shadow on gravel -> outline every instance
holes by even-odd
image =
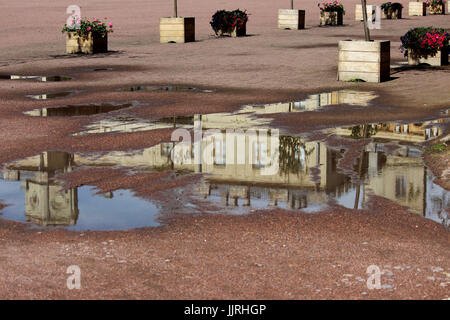
[[[327,48],[338,47],[338,43],[330,43],[326,44],[322,44],[314,45],[316,44],[308,45],[298,45],[280,46],[272,46],[276,48],[293,49],[308,49],[323,48]]]
[[[55,55],[51,55],[49,56],[53,58],[56,59],[78,58],[84,58],[88,59],[97,58],[103,58],[105,57],[119,55],[125,53],[125,51],[118,51],[111,50],[106,53],[99,53],[91,55],[87,54],[80,53],[76,54],[67,54]]]
[[[450,71],[450,66],[436,66],[434,67],[427,64],[419,64],[421,65],[411,66],[408,65],[404,66],[398,67],[394,69],[395,71],[390,75],[408,71],[432,71],[430,70],[437,71]]]

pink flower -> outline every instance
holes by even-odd
[[[101,23],[96,24],[100,26],[103,24]]]
[[[88,26],[87,31],[90,31],[91,29],[91,27],[89,27]]]
[[[111,23],[109,23],[109,27],[112,28],[113,26],[113,24]]]

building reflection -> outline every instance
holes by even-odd
[[[223,128],[222,124],[225,123],[228,129],[235,128],[254,128],[266,125],[270,122],[270,119],[264,119],[255,117],[255,115],[295,112],[313,111],[325,106],[341,104],[368,106],[371,100],[377,97],[375,93],[368,91],[360,91],[345,89],[341,90],[310,95],[305,100],[282,103],[278,103],[259,105],[245,105],[238,111],[234,113],[220,113],[208,115],[203,115],[205,121],[209,121],[210,127]],[[193,117],[180,116],[160,119],[154,121],[150,121],[137,118],[120,116],[99,120],[87,126],[85,130],[74,135],[109,133],[112,132],[133,132],[144,131],[168,128],[188,128],[193,126]],[[66,112],[66,116],[71,116],[80,115],[79,111],[52,111],[54,114],[49,114],[47,109],[34,110],[25,114],[36,116],[61,116],[60,112]],[[213,125],[214,119],[218,121]]]
[[[11,165],[2,171],[5,180],[16,181],[21,181],[21,187],[25,192],[25,210],[26,220],[33,223],[45,226],[75,225],[77,221],[79,213],[78,208],[78,196],[77,189],[73,188],[65,190],[53,177],[58,173],[71,172],[73,164],[73,155],[63,152],[51,151],[29,159],[16,165]]]
[[[338,169],[338,162],[345,150],[329,148],[322,141],[307,141],[300,137],[290,136],[279,136],[274,144],[274,131],[246,113],[239,114],[213,114],[184,117],[178,126],[175,118],[159,120],[160,125],[179,127],[198,126],[205,132],[213,128],[219,135],[203,135],[200,141],[187,143],[175,142],[163,143],[143,150],[130,152],[112,152],[96,156],[49,152],[17,162],[3,172],[6,179],[22,180],[26,193],[26,215],[28,220],[45,225],[75,224],[78,216],[77,189],[64,190],[51,178],[58,172],[69,172],[74,167],[114,166],[155,170],[177,170],[185,172],[196,172],[205,174],[204,182],[197,186],[196,193],[205,199],[219,202],[225,207],[259,207],[276,206],[295,210],[321,206],[331,200],[353,209],[355,201],[364,205],[369,192],[389,199],[401,205],[409,207],[412,211],[446,224],[445,210],[449,205],[449,199],[446,192],[444,197],[431,181],[421,160],[421,151],[410,142],[424,141],[440,134],[439,121],[399,125],[395,124],[370,124],[368,134],[373,139],[363,150],[353,172],[344,172]],[[333,133],[342,136],[361,138],[361,127],[354,127],[333,129]],[[405,142],[393,153],[386,153],[385,142],[398,141]],[[272,164],[271,160],[277,154],[277,174],[264,175],[264,170]],[[251,134],[240,129],[250,127],[255,124],[257,129]],[[331,101],[342,101],[342,97],[330,95]],[[270,113],[279,110],[270,105]]]

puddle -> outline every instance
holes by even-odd
[[[65,91],[53,93],[40,94],[34,95],[26,95],[26,97],[31,99],[38,100],[48,100],[67,97],[73,96],[81,92],[82,91],[76,90],[68,90],[70,91]]]
[[[274,132],[266,135],[260,129],[252,138],[247,132],[218,130],[223,136],[219,139],[213,135],[205,135],[199,143],[163,143],[146,149],[127,152],[118,151],[101,154],[69,154],[62,152],[48,152],[6,165],[3,171],[4,180],[0,180],[0,201],[12,205],[3,210],[5,218],[21,221],[28,221],[44,225],[65,224],[76,230],[99,230],[122,229],[155,225],[159,213],[155,205],[149,202],[146,207],[143,200],[134,197],[127,191],[120,191],[115,198],[120,204],[92,193],[92,189],[86,187],[65,191],[52,179],[54,173],[96,167],[129,168],[136,172],[161,171],[175,171],[181,174],[202,173],[204,178],[202,182],[185,189],[186,194],[190,194],[189,207],[193,210],[215,207],[213,211],[232,214],[247,214],[254,210],[278,207],[289,210],[313,212],[331,207],[336,204],[353,209],[365,208],[370,195],[378,195],[408,208],[412,212],[450,227],[445,209],[450,206],[450,194],[433,182],[434,178],[421,161],[422,150],[413,143],[417,141],[423,141],[441,133],[438,125],[441,119],[420,124],[369,124],[366,135],[372,139],[361,151],[351,172],[345,172],[339,168],[338,161],[343,157],[345,149],[329,147],[325,141],[310,141],[301,136],[274,136]],[[347,138],[359,138],[362,131],[362,125],[344,128],[330,129],[335,135]],[[220,118],[224,127],[223,115],[216,117],[196,116],[197,125],[200,118],[203,129],[215,128]],[[32,214],[26,206],[31,200],[42,204],[40,214]],[[273,164],[272,155],[278,151],[276,171],[268,175],[265,170]],[[53,203],[69,205],[75,209],[58,209]],[[204,150],[202,158],[195,158],[198,148]],[[394,151],[389,151],[394,141],[398,148]],[[32,216],[48,218],[43,223]],[[45,201],[51,204],[56,211],[52,213]],[[59,213],[67,215],[66,219],[57,217]],[[142,212],[149,212],[150,216],[141,217]],[[71,218],[76,211],[79,220]],[[61,218],[61,223],[51,220]],[[185,118],[185,126],[191,125]],[[103,216],[101,212],[109,212]]]
[[[215,92],[214,90],[202,89],[197,88],[193,87],[181,86],[160,86],[146,85],[143,85],[139,86],[135,86],[125,87],[118,90],[128,92],[142,91],[146,92],[153,91],[163,91],[184,92],[194,92],[211,93]]]
[[[270,104],[252,105],[245,105],[240,112],[253,112],[257,114],[283,113],[292,112],[313,111],[325,106],[341,104],[356,105],[364,107],[369,106],[372,100],[378,97],[374,92],[368,91],[360,91],[345,89],[344,90],[332,91],[309,95],[306,99],[297,101]]]
[[[193,127],[194,117],[169,117],[153,120],[147,120],[125,115],[117,115],[119,116],[109,117],[95,122],[87,126],[83,131],[73,134],[75,136],[79,136],[89,134],[114,133],[126,133],[171,128],[182,128],[189,129]]]
[[[6,199],[4,203],[10,205],[3,209],[0,217],[16,221],[27,222],[40,226],[66,227],[71,230],[122,230],[147,226],[158,226],[159,208],[154,203],[135,197],[132,192],[125,190],[120,190],[103,194],[97,194],[93,188],[86,186],[64,190],[61,182],[53,178],[57,173],[70,171],[73,157],[65,152],[48,152],[28,161],[30,166],[17,168],[13,170],[4,169],[3,174],[3,180],[0,180],[0,199]]]
[[[215,122],[215,128],[221,128],[221,122],[225,122],[231,128],[239,128],[258,127],[269,124],[272,119],[262,118],[257,118],[256,115],[295,112],[312,111],[317,110],[324,106],[340,104],[358,105],[364,107],[368,106],[372,100],[378,96],[369,91],[365,92],[344,89],[346,90],[342,90],[310,95],[304,100],[300,101],[268,104],[262,105],[245,105],[238,111],[231,113],[219,113],[203,115],[201,116],[210,123]],[[189,121],[187,116],[179,117],[175,117],[153,120],[147,120],[134,117],[124,116],[109,117],[95,122],[89,125],[82,131],[74,135],[80,135],[102,133],[123,133],[153,130],[167,128],[187,128],[186,124],[193,125],[195,115],[192,115]]]
[[[72,80],[72,78],[67,76],[33,76],[13,75],[0,75],[0,79],[5,80],[34,80],[42,82],[53,82],[68,81]]]
[[[110,67],[100,67],[98,68],[86,68],[82,69],[83,71],[90,72],[108,71],[113,71],[114,69]]]
[[[158,218],[175,200],[156,204],[134,197],[131,192],[124,190],[113,193],[113,198],[95,195],[90,186],[64,191],[54,178],[55,173],[96,167],[127,168],[135,172],[175,172],[179,174],[202,174],[202,182],[181,188],[183,206],[194,212],[215,212],[233,214],[248,214],[255,210],[279,207],[288,210],[313,212],[339,205],[353,209],[365,209],[371,194],[383,197],[408,208],[411,212],[449,227],[448,209],[450,205],[449,193],[434,183],[434,178],[424,165],[419,143],[438,137],[442,134],[442,125],[448,119],[440,119],[411,123],[398,122],[357,125],[320,131],[323,140],[310,139],[311,133],[303,135],[288,135],[270,126],[270,118],[257,118],[257,115],[312,110],[331,104],[353,104],[366,108],[376,96],[372,92],[340,91],[311,95],[299,102],[244,106],[236,112],[161,118],[154,120],[146,120],[119,114],[94,122],[76,135],[110,132],[128,132],[166,128],[186,129],[178,132],[190,134],[181,142],[162,143],[146,149],[126,152],[115,151],[101,154],[70,154],[54,151],[6,164],[3,170],[4,179],[0,181],[0,202],[12,205],[2,210],[4,218],[44,225],[59,225],[78,230],[116,230],[157,225]],[[69,116],[97,114],[130,107],[134,104],[92,104],[35,110],[29,115],[48,116]],[[332,141],[363,138],[368,142],[356,154],[353,167],[341,167],[339,162],[346,154],[345,143],[337,147],[330,147]],[[38,214],[27,207],[36,202],[40,208]],[[201,130],[195,140],[190,133]]]
[[[118,110],[133,107],[139,105],[134,100],[133,102],[123,103],[108,103],[94,104],[67,105],[56,107],[51,107],[39,109],[35,109],[30,111],[24,112],[25,115],[39,117],[65,117],[86,116],[112,112]]]

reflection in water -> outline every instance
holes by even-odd
[[[79,93],[81,91],[75,90],[71,90],[69,91],[65,91],[61,92],[44,94],[32,95],[26,95],[26,97],[36,100],[46,100],[55,99],[59,98],[72,96]]]
[[[121,87],[120,91],[130,92],[141,91],[163,91],[184,92],[194,92],[213,93],[214,91],[215,90],[201,89],[193,87],[181,86],[165,86],[145,85],[141,85],[139,86],[134,86],[122,88]]]
[[[128,103],[121,103],[123,104],[115,103],[89,104],[83,105],[67,105],[59,107],[52,107],[33,110],[29,111],[23,113],[30,116],[43,117],[66,117],[83,116],[101,114],[132,107],[138,104],[135,102],[130,102]]]
[[[53,82],[68,81],[73,79],[71,77],[63,76],[33,76],[13,75],[0,75],[0,79],[7,80],[36,80],[42,82]]]
[[[21,188],[26,192],[25,201],[25,212],[26,220],[39,224],[46,225],[75,225],[78,218],[78,194],[76,189],[63,190],[63,188],[52,180],[55,172],[68,172],[72,171],[73,156],[63,152],[51,152],[39,156],[35,164],[36,171],[31,170],[29,176],[24,172],[4,170],[3,175],[5,180],[12,181],[20,179],[22,173]]]
[[[366,105],[377,96],[371,92],[361,92],[350,90],[340,90],[340,91],[311,95],[305,100],[300,102],[284,103],[261,105],[245,105],[239,111],[232,113],[221,113],[206,115],[202,117],[210,117],[209,122],[217,120],[216,127],[222,128],[222,118],[226,118],[225,122],[228,128],[240,128],[258,127],[269,123],[271,119],[259,119],[255,117],[256,115],[277,113],[284,112],[296,112],[319,109],[322,106],[333,104],[353,104]],[[192,128],[194,115],[190,117],[184,116],[179,116],[154,120],[147,120],[134,117],[118,115],[96,121],[89,125],[82,131],[74,135],[80,135],[102,133],[119,133],[145,131],[167,128],[186,128],[190,125]],[[140,87],[127,88],[131,91],[146,90],[167,90],[162,88],[171,88],[173,89],[181,87],[167,87],[146,86]],[[196,89],[194,88],[185,88],[185,90]],[[40,115],[35,110],[35,115]],[[201,90],[205,93],[209,90]]]
[[[91,72],[108,71],[113,71],[114,69],[110,67],[101,67],[99,68],[87,68],[81,69],[84,71]]]
[[[67,171],[79,167],[83,168],[104,166],[132,168],[136,170],[153,171],[175,170],[181,173],[204,173],[204,180],[195,187],[195,198],[199,201],[211,202],[226,213],[247,213],[252,209],[265,208],[272,206],[293,210],[316,211],[334,203],[350,208],[364,208],[370,194],[382,196],[410,209],[416,213],[448,226],[449,222],[445,210],[450,204],[448,193],[434,183],[421,158],[421,150],[409,144],[402,145],[394,152],[386,153],[384,141],[373,140],[362,149],[353,173],[343,173],[337,165],[345,150],[336,150],[319,141],[308,141],[298,136],[279,136],[279,171],[275,174],[267,175],[262,172],[269,164],[266,160],[272,156],[271,135],[260,135],[254,139],[244,132],[223,132],[224,139],[217,140],[215,136],[205,136],[200,144],[164,143],[140,151],[88,155],[56,153],[49,152],[39,156],[28,158],[7,166],[3,174],[6,179],[27,181],[27,199],[27,204],[34,202],[40,197],[32,195],[32,182],[60,167]],[[65,220],[47,211],[34,217],[47,217],[48,224],[55,224],[58,219],[62,224],[75,221],[78,214],[76,190],[70,190],[60,195],[62,191],[55,185],[47,191],[49,201],[59,205],[57,211],[65,215]],[[199,165],[195,161],[197,147],[205,151]],[[32,211],[26,209],[27,221],[34,221]],[[211,124],[202,115],[202,125],[206,130]],[[37,171],[32,179],[27,179],[25,171]],[[130,208],[135,198],[130,197],[124,200]],[[8,204],[9,197],[1,193],[0,198]],[[341,129],[349,135],[351,130]]]
[[[74,230],[120,230],[148,226],[160,225],[157,221],[159,210],[153,203],[134,197],[130,191],[121,190],[101,195],[95,195],[92,188],[87,187],[64,189],[61,182],[55,179],[55,175],[66,172],[71,172],[74,167],[74,155],[63,152],[51,151],[29,159],[20,164],[11,165],[3,171],[3,179],[0,183],[0,198],[10,205],[2,210],[4,218],[19,221],[26,221],[43,226],[64,226]]]
[[[270,104],[262,105],[245,105],[239,111],[231,113],[221,113],[202,115],[210,123],[210,127],[213,127],[213,121],[215,128],[224,128],[229,129],[257,127],[268,124],[271,119],[257,118],[256,115],[292,112],[312,111],[327,105],[338,104],[345,104],[367,106],[371,100],[377,97],[374,93],[351,90],[340,90],[321,94],[309,95],[306,100],[295,102]],[[193,120],[194,116],[191,116],[189,123],[186,123],[187,116],[167,118],[156,120],[147,120],[129,117],[117,116],[97,121],[87,126],[83,131],[76,134],[79,135],[101,133],[119,133],[145,131],[166,128],[186,128],[186,125],[193,125]],[[146,86],[127,88],[131,91],[135,91],[144,90],[148,87],[148,90],[160,90],[167,87]],[[222,125],[222,122],[226,124],[226,126]],[[169,87],[172,88],[180,88],[178,87]]]
[[[370,193],[381,196],[408,208],[413,212],[448,226],[449,220],[446,214],[450,201],[448,193],[434,183],[421,158],[421,150],[413,145],[443,134],[440,125],[444,119],[415,123],[378,123],[330,129],[329,134],[356,139],[365,137],[371,139],[360,151],[353,170],[349,172],[340,169],[337,164],[346,150],[331,148],[323,141],[311,141],[302,136],[278,135],[278,130],[270,127],[270,119],[257,117],[256,115],[283,112],[298,112],[336,103],[367,105],[375,96],[371,93],[363,93],[344,90],[323,94],[310,96],[304,102],[258,106],[245,106],[237,112],[162,118],[155,120],[145,120],[119,115],[95,122],[79,134],[110,132],[127,132],[168,128],[201,129],[205,133],[212,128],[218,135],[203,135],[197,140],[185,143],[177,142],[162,143],[144,150],[85,155],[48,152],[7,165],[3,173],[5,180],[0,183],[0,199],[5,203],[19,203],[17,191],[9,185],[9,180],[22,181],[26,199],[23,211],[18,204],[4,209],[4,217],[17,220],[25,214],[28,220],[39,224],[80,226],[83,217],[94,217],[83,225],[88,229],[105,228],[103,223],[118,229],[154,225],[158,209],[152,204],[129,195],[122,197],[114,195],[92,196],[91,192],[84,192],[86,198],[81,199],[81,188],[64,191],[52,177],[57,172],[100,166],[124,167],[144,171],[163,171],[174,170],[182,174],[201,173],[204,179],[194,187],[184,187],[188,198],[194,192],[194,201],[201,211],[203,203],[214,204],[221,212],[241,214],[255,209],[275,206],[292,210],[317,211],[335,203],[353,209],[365,208]],[[132,106],[128,104],[107,104],[44,109],[32,112],[40,116],[84,115],[115,110]],[[398,149],[388,152],[385,143],[398,142]],[[275,173],[267,174],[267,169],[275,164],[279,167]],[[108,208],[107,215],[102,215],[102,208]],[[150,206],[130,213],[129,210]],[[32,191],[43,187],[44,191]]]
[[[132,132],[147,131],[159,129],[174,128],[184,128],[188,129],[193,127],[193,116],[169,117],[153,120],[145,120],[130,116],[120,115],[117,116],[113,116],[106,119],[102,119],[89,125],[81,132],[73,134],[79,136],[88,134],[111,133],[119,133]]]
[[[397,122],[387,123],[371,124],[367,125],[367,137],[384,140],[410,142],[421,142],[438,137],[442,134],[442,130],[439,125],[445,121],[445,119],[443,119],[428,121],[415,123],[395,123]],[[364,133],[363,130],[365,125],[357,125],[357,126],[332,129],[330,131],[342,136],[349,136],[353,138],[362,138]]]
[[[377,97],[375,93],[368,91],[360,91],[345,89],[341,90],[309,95],[306,99],[299,101],[283,103],[279,103],[259,105],[247,105],[243,107],[242,112],[253,112],[257,114],[269,114],[271,113],[313,111],[325,106],[341,104],[368,106],[371,101]]]

